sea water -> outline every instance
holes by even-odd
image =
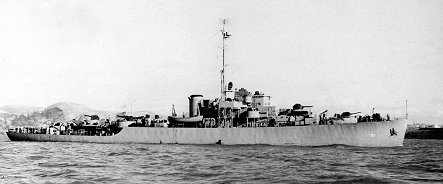
[[[443,183],[443,140],[405,140],[404,146],[391,148],[369,148],[338,145],[315,147],[285,146],[252,145],[238,146],[214,145],[179,145],[157,144],[115,144],[32,142],[0,142],[0,183],[314,183],[335,182],[342,183],[346,182],[359,183],[419,183],[428,182]]]

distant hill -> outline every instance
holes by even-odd
[[[3,132],[7,130],[10,126],[10,122],[16,118],[18,116],[13,114],[12,114],[1,111],[0,112],[0,136],[2,131]]]
[[[4,112],[16,115],[38,111],[40,111],[44,109],[43,107],[30,106],[18,105],[8,105],[0,107],[0,110]]]
[[[9,118],[15,116],[14,114],[4,112],[0,111],[0,118]]]
[[[97,115],[101,118],[110,118],[111,120],[115,120],[116,115],[123,112],[115,111],[111,111],[97,110],[89,107],[85,105],[76,103],[68,102],[59,102],[61,103],[56,103],[44,108],[42,107],[37,107],[17,105],[9,105],[0,107],[0,133],[8,130],[8,128],[18,126],[45,126],[52,123],[63,121],[68,121],[74,119],[79,119],[81,116],[86,114],[91,115]],[[140,116],[144,116],[148,114],[153,118],[157,113],[149,111],[137,111],[132,113],[124,113],[127,115]],[[160,118],[166,119],[166,115],[160,115]]]
[[[65,116],[65,120],[67,120],[78,119],[81,115],[88,114],[96,114],[100,116],[101,114],[105,119],[106,112],[93,109],[85,105],[81,104],[74,103],[70,102],[62,102],[54,104],[53,104],[45,108],[46,109],[58,108],[61,110],[62,110],[66,117]],[[113,112],[112,112],[113,114],[115,113]]]
[[[122,113],[121,111],[109,111],[99,110],[93,109],[85,105],[76,103],[68,102],[61,102],[49,106],[44,109],[50,109],[57,108],[61,109],[64,113],[66,117],[65,119],[68,121],[73,119],[77,119],[83,115],[87,114],[90,115],[97,115],[101,118],[109,118],[112,120],[114,120],[117,114]],[[137,116],[144,116],[148,114],[153,118],[156,114],[155,112],[149,111],[136,111],[131,114],[129,111],[123,114]],[[162,115],[159,116],[162,118],[166,118],[166,116]]]
[[[91,108],[85,105],[76,103],[68,102],[59,102],[61,103],[56,103],[49,106],[44,109],[48,109],[52,108],[57,107],[63,110],[68,111],[85,111],[92,110]]]

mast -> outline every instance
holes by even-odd
[[[407,99],[406,101],[406,119],[408,119],[408,112],[407,107],[408,109],[407,103]]]
[[[221,29],[222,37],[222,62],[221,79],[221,90],[222,100],[226,100],[225,97],[225,93],[224,95],[225,89],[225,75],[224,77],[225,71],[225,40],[231,36],[231,35],[227,34],[229,33],[225,31],[225,25],[227,24],[228,20],[226,19],[222,19],[221,22],[223,26],[222,31]]]
[[[221,81],[221,99],[219,100],[218,107],[218,114],[217,121],[218,127],[222,127],[229,126],[229,124],[233,124],[232,123],[233,118],[231,114],[232,113],[232,109],[228,109],[221,105],[221,102],[225,102],[226,100],[226,96],[225,91],[226,93],[225,84],[225,75],[224,77],[225,71],[225,40],[231,36],[225,30],[225,25],[227,24],[228,20],[226,19],[222,19],[221,22],[223,26],[222,31],[221,29],[222,37],[222,60]]]

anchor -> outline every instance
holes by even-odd
[[[390,132],[391,136],[397,136],[398,131],[397,133],[393,127],[391,130],[390,128]]]

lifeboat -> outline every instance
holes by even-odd
[[[190,117],[175,117],[169,116],[168,119],[169,122],[186,123],[195,123],[202,122],[203,118],[203,117],[201,114],[200,116]]]

